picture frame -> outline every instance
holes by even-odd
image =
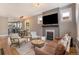
[[[68,8],[61,11],[61,21],[65,22],[72,21],[72,12],[71,8]]]

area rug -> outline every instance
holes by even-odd
[[[34,49],[31,43],[32,42],[26,42],[28,43],[23,43],[20,45],[20,49],[19,47],[15,47],[17,51],[18,51],[20,55],[35,55]]]

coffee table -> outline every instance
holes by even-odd
[[[45,41],[40,39],[36,39],[31,41],[32,45],[34,45],[34,49],[35,47],[39,47],[39,48],[44,46]]]

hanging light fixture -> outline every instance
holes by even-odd
[[[40,5],[40,3],[33,3],[33,7],[39,7]]]

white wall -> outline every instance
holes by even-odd
[[[77,29],[77,38],[79,41],[79,4],[76,4],[76,17]]]
[[[3,36],[8,35],[8,19],[6,17],[0,16],[0,36]]]

